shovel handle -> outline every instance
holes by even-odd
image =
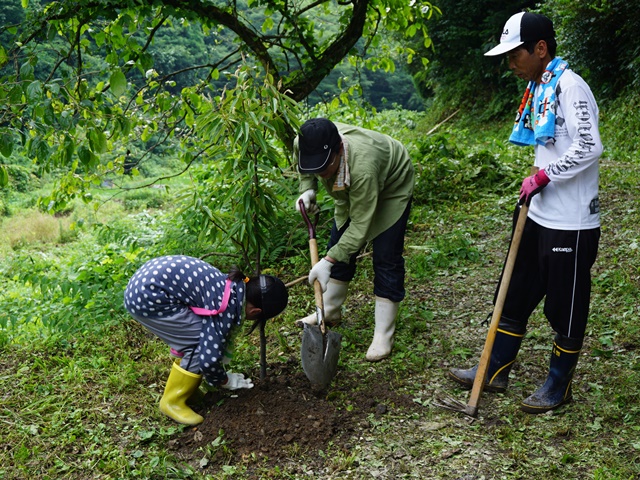
[[[307,224],[309,231],[309,248],[312,268],[319,261],[318,248],[315,232],[315,228],[320,214],[316,214],[315,223],[311,222],[305,209],[304,202],[300,199],[299,204],[301,213]],[[325,335],[324,307],[323,302],[323,293],[321,284],[316,280],[314,283],[314,292],[316,307],[316,314],[320,319],[320,328],[322,335]]]
[[[479,363],[471,392],[470,397],[465,408],[464,413],[472,417],[477,416],[479,402],[484,386],[492,350],[511,278],[528,213],[529,206],[526,203],[521,206],[510,246],[505,266],[499,288],[488,333]],[[531,167],[531,174],[536,174],[539,168],[538,167]]]
[[[319,211],[315,216],[314,222],[311,221],[307,213],[303,200],[298,201],[300,212],[304,219],[307,225],[309,233],[309,239],[316,239],[316,232],[315,232],[319,217]]]
[[[323,294],[322,287],[319,281],[315,279],[314,284],[314,292],[316,307],[316,313],[320,318],[320,329],[322,334],[325,335],[324,307],[323,302]],[[310,252],[312,267],[319,261],[317,242],[315,238],[310,238],[309,243]]]

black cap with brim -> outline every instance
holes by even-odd
[[[337,127],[330,120],[323,118],[315,118],[306,121],[302,126],[298,138],[299,153],[298,164],[299,172],[305,174],[317,174],[323,172],[328,166],[330,162],[333,149],[340,143],[341,139]]]
[[[486,56],[495,56],[504,54],[522,45],[526,42],[542,40],[547,40],[555,37],[555,33],[552,21],[544,15],[526,12],[520,12],[509,18],[504,27],[499,44],[484,54]]]

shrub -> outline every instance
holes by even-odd
[[[496,147],[489,151],[480,144],[480,148],[463,149],[457,146],[454,138],[446,134],[425,137],[418,146],[419,152],[416,162],[416,186],[414,195],[415,203],[420,204],[448,201],[464,201],[485,193],[491,193],[510,188],[522,178],[522,168],[516,152],[509,153],[505,146]]]
[[[153,209],[162,208],[166,200],[165,189],[163,186],[128,191],[125,195],[123,202],[126,210],[133,211],[144,209]]]

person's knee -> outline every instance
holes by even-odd
[[[356,267],[355,263],[353,264],[341,262],[336,262],[336,263],[331,270],[331,278],[337,280],[346,282],[350,282],[354,278],[356,271]]]
[[[374,295],[381,297],[386,298],[394,302],[399,302],[403,300],[405,295],[404,282],[404,269],[395,272],[387,271],[376,271],[374,279]]]

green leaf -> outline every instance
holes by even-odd
[[[4,48],[0,45],[0,68],[7,64],[8,62],[8,57]]]
[[[90,149],[84,145],[82,145],[77,149],[77,153],[80,160],[84,165],[90,165],[92,161],[92,155]]]
[[[37,99],[38,98],[42,95],[42,84],[41,82],[36,80],[29,84],[27,88],[27,95],[28,99],[33,100]]]
[[[131,122],[128,118],[124,117],[118,117],[116,120],[120,130],[122,136],[126,136],[125,137],[129,135],[131,131]]]
[[[96,129],[91,129],[89,132],[89,141],[91,149],[94,153],[105,153],[107,150],[107,142],[105,133],[103,131]]]
[[[43,114],[42,116],[44,123],[48,125],[52,125],[55,121],[55,115],[51,100],[47,99],[44,104]]]
[[[264,22],[262,26],[262,32],[265,33],[273,29],[274,25],[273,19],[271,17],[267,17]]]
[[[13,104],[17,104],[22,102],[22,98],[23,92],[20,86],[21,85],[16,85],[11,88],[11,89],[9,93],[9,102]]]
[[[139,62],[141,66],[144,71],[148,70],[153,67],[153,57],[147,52],[145,52],[141,54],[139,58]]]
[[[8,172],[5,166],[0,166],[0,187],[3,187],[7,185],[9,180]]]
[[[118,97],[125,93],[127,86],[127,81],[125,76],[123,72],[119,69],[112,73],[110,80],[110,86],[112,91],[114,95]]]
[[[72,162],[73,154],[75,150],[75,144],[73,140],[70,136],[66,135],[63,146],[61,150],[61,160],[65,165]]]
[[[21,0],[21,4],[24,9],[26,9],[28,7],[29,1],[30,0]]]
[[[0,137],[0,153],[6,157],[10,157],[13,150],[14,143],[14,139],[11,134],[4,132]]]
[[[106,35],[104,31],[100,31],[93,34],[93,38],[96,43],[97,46],[101,47],[105,42]]]

